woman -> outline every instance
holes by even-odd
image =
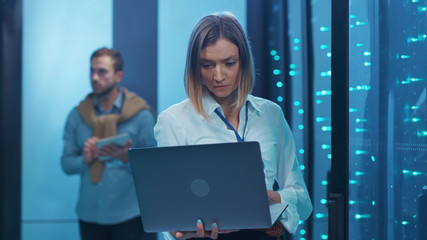
[[[293,137],[280,107],[271,101],[250,95],[254,84],[255,77],[252,56],[246,35],[236,18],[229,13],[220,13],[206,16],[200,20],[193,30],[188,47],[185,75],[185,87],[188,98],[182,102],[172,106],[160,114],[154,131],[159,146],[186,145],[243,141],[259,141],[263,160],[269,202],[274,203],[284,202],[290,204],[277,224],[279,228],[283,225],[290,233],[294,233],[298,226],[299,220],[304,220],[308,218],[312,210],[312,206],[295,154],[295,149]],[[250,230],[219,232],[221,223],[212,223],[212,231],[203,231],[203,221],[197,220],[197,232],[181,232],[165,233],[166,238],[185,239],[203,237],[225,239],[271,239],[268,231]],[[273,191],[275,180],[278,184],[281,190]]]

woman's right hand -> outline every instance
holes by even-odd
[[[218,235],[218,225],[215,221],[212,225],[212,230],[210,231],[205,231],[204,229],[204,225],[201,219],[197,219],[197,231],[183,231],[171,232],[171,235],[176,239],[180,239],[199,238],[206,238],[217,239]]]

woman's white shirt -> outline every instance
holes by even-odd
[[[272,190],[275,179],[278,183],[280,188],[279,192],[282,202],[290,204],[282,215],[281,222],[290,233],[295,233],[298,227],[299,221],[307,219],[312,211],[312,205],[299,166],[295,153],[295,147],[293,137],[280,106],[268,100],[250,95],[245,100],[249,103],[247,124],[245,135],[242,136],[246,119],[245,115],[246,107],[240,109],[238,132],[245,141],[257,141],[260,145],[262,158],[264,165],[265,180],[267,189]],[[202,98],[202,104],[209,118],[205,119],[202,115],[196,112],[190,100],[185,100],[168,108],[159,115],[157,123],[154,128],[155,137],[159,146],[193,145],[198,144],[233,142],[238,141],[235,134],[214,111],[217,109],[223,114],[221,107],[205,89]],[[165,239],[170,239],[168,233]]]

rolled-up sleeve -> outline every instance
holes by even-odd
[[[306,220],[310,215],[312,211],[312,205],[299,165],[295,152],[295,145],[291,131],[283,115],[282,111],[280,111],[280,116],[277,117],[280,125],[277,129],[279,129],[279,143],[277,146],[278,157],[277,168],[277,179],[281,189],[279,193],[284,203],[289,203],[288,207],[282,216],[281,221],[285,228],[292,234],[296,232],[300,220]]]

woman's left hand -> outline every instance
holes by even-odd
[[[279,193],[275,191],[267,190],[267,192],[269,203],[281,203],[281,197]]]

